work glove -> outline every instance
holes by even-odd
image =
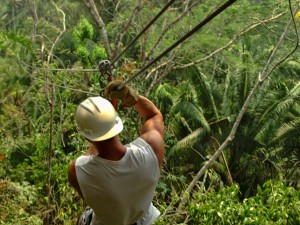
[[[121,100],[124,107],[131,107],[137,103],[139,99],[139,95],[137,91],[133,89],[126,85],[121,89],[119,90],[117,89],[123,82],[119,80],[113,80],[115,81],[111,81],[105,88],[104,91],[104,95],[105,97],[109,97],[111,99],[119,99]]]

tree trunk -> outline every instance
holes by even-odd
[[[107,33],[105,25],[102,19],[97,10],[96,6],[94,2],[94,0],[84,0],[84,2],[97,24],[100,29],[100,33],[101,33],[103,44],[106,51],[107,55],[109,59],[112,59],[112,54],[110,44]]]
[[[35,3],[35,0],[28,0],[28,3],[30,11],[33,21],[33,25],[32,40],[33,44],[37,43],[36,42],[37,28],[38,15],[37,17],[37,15]]]

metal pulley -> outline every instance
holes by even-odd
[[[98,69],[100,73],[99,78],[99,84],[101,89],[100,92],[100,96],[103,97],[103,95],[104,89],[107,84],[113,80],[112,74],[112,70],[110,61],[108,60],[101,60],[98,65]],[[117,109],[117,99],[110,99],[111,102],[115,109]],[[107,80],[106,84],[102,81],[104,80],[100,78],[102,77],[105,78]]]
[[[98,65],[98,69],[100,73],[99,78],[98,77],[100,88],[101,88],[100,95],[101,96],[103,97],[103,91],[106,85],[101,78],[101,77],[107,80],[107,85],[111,80],[112,82],[112,70],[110,65],[111,65],[109,60],[101,60]]]

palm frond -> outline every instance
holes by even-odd
[[[0,33],[0,49],[3,49],[11,47],[20,46],[32,53],[34,53],[34,49],[33,49],[31,40],[27,38],[24,36],[20,36],[13,33]]]
[[[203,110],[199,107],[190,102],[184,101],[178,103],[172,107],[171,112],[173,114],[179,113],[183,116],[195,127],[200,126],[200,125],[205,128],[205,129],[208,133],[210,131],[210,127],[208,122],[203,114]]]
[[[187,122],[184,117],[183,117],[178,113],[179,114],[171,115],[171,118],[167,118],[168,120],[168,122],[166,124],[166,128],[169,134],[173,134],[177,139],[181,139],[181,138],[186,136],[186,134],[191,132],[192,130],[192,129]]]
[[[206,133],[204,129],[202,128],[198,128],[188,135],[179,141],[178,140],[177,144],[172,147],[169,153],[169,156],[174,154],[175,152],[190,148],[202,138]]]
[[[208,105],[212,110],[214,116],[217,120],[219,117],[219,113],[217,108],[217,104],[215,100],[215,98],[213,94],[213,91],[210,84],[205,75],[203,72],[197,71],[198,72],[194,74],[192,78],[193,80],[193,82],[196,86],[198,91],[198,95],[200,99],[201,97],[201,102],[203,102],[203,105]],[[203,101],[205,100],[206,102]]]
[[[178,85],[177,87],[179,91],[178,92],[177,98],[174,100],[179,101],[188,101],[193,103],[196,105],[200,105],[200,103],[197,98],[198,96],[198,92],[195,85],[193,83],[186,81],[184,81],[179,84]]]
[[[160,84],[155,91],[154,96],[155,102],[163,114],[168,113],[175,100],[175,98],[177,95],[178,91],[175,87],[168,83],[163,83],[165,84]]]
[[[300,95],[300,82],[298,82],[293,88],[290,92],[290,95],[294,97],[299,97]]]
[[[272,112],[272,116],[275,120],[276,119],[287,113],[287,112],[293,104],[294,103],[294,99],[292,98],[288,98],[283,101],[279,102],[279,103],[274,110],[273,114]]]
[[[293,114],[296,114],[294,115],[300,116],[300,105],[296,102],[293,106],[291,110]]]
[[[261,123],[261,126],[257,133],[254,139],[261,142],[265,142],[263,140],[267,138],[265,137],[270,137],[270,134],[274,134],[274,131],[277,130],[277,126],[279,125],[278,121],[283,121],[283,118],[286,118],[289,114],[289,112],[295,108],[294,105],[297,104],[297,98],[299,97],[300,93],[300,82],[299,82],[289,91],[286,94],[283,98],[274,100],[272,104],[268,107],[264,113],[263,113],[258,121],[258,127]],[[284,130],[283,126],[280,130]],[[284,125],[287,126],[287,124]]]
[[[290,76],[297,78],[299,77],[300,69],[300,63],[298,61],[294,60],[290,60],[284,63],[283,64],[280,68],[280,69],[284,74],[288,74]]]
[[[278,129],[275,134],[275,137],[273,138],[271,142],[278,142],[278,141],[283,139],[288,136],[291,135],[298,133],[299,133],[300,122],[300,118],[298,118],[294,120],[287,123],[283,123]]]

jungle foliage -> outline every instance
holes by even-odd
[[[166,136],[165,161],[154,201],[162,214],[157,224],[299,224],[300,220],[300,74],[298,20],[299,2],[284,0],[241,0],[236,2],[183,43],[131,82],[131,86],[155,102],[164,115]],[[53,1],[31,0],[1,0],[0,7],[0,201],[0,224],[74,224],[85,205],[68,183],[67,174],[69,163],[86,150],[88,145],[77,132],[74,117],[77,105],[87,97],[97,95],[108,81],[97,72],[99,61],[116,57],[161,9],[169,1],[105,0],[61,0]],[[225,1],[186,0],[175,2],[138,40],[116,63],[113,72],[114,77],[126,80],[146,65],[202,20]],[[196,183],[183,210],[176,211],[183,194],[199,170],[205,166],[228,137],[247,99],[258,82],[258,88],[248,104],[234,136],[226,147]],[[137,137],[140,121],[135,112],[120,105],[118,112],[125,126],[121,139],[125,143]],[[99,17],[92,10],[97,10]],[[171,220],[176,215],[176,222]]]

